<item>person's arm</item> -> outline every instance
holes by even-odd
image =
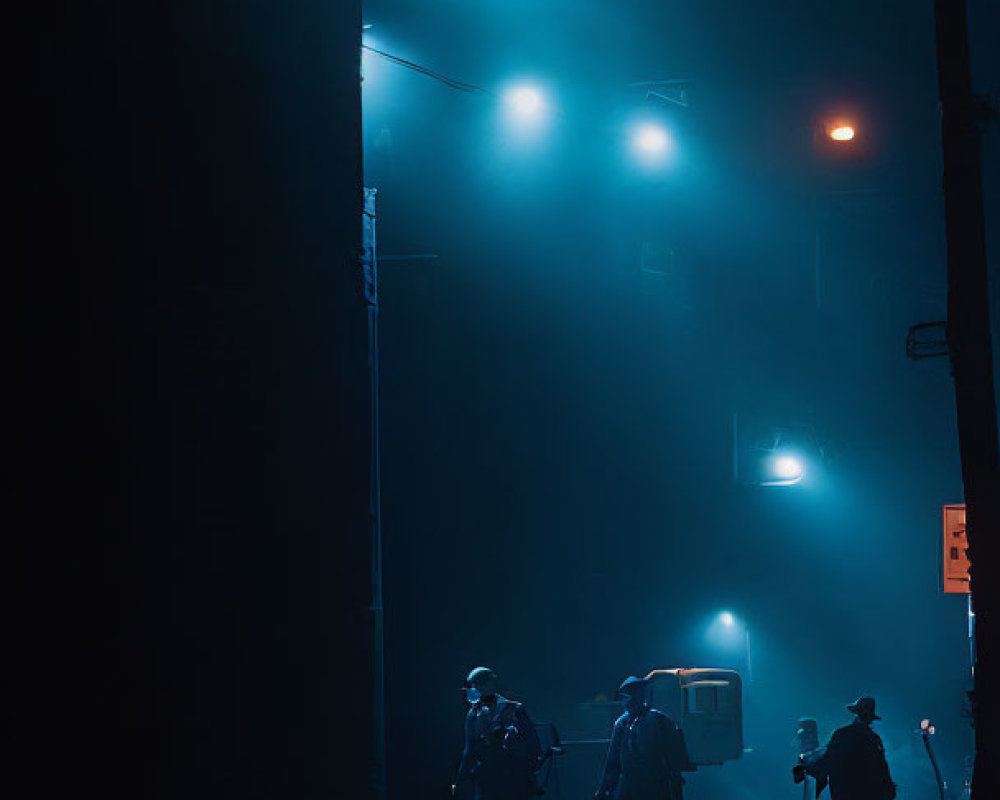
[[[841,757],[841,753],[844,746],[843,735],[839,729],[831,737],[821,756],[806,767],[806,772],[816,780],[816,798],[828,784],[831,769],[835,767]]]
[[[663,716],[662,721],[663,733],[665,741],[664,749],[668,768],[679,776],[681,772],[688,772],[695,771],[696,767],[691,762],[682,730],[669,717]]]
[[[690,771],[694,769],[690,763],[685,743],[680,730],[674,721],[666,715],[659,714],[656,716],[658,727],[659,748],[664,770],[671,787],[670,798],[683,798],[683,787],[685,780],[680,772],[684,767]]]
[[[602,798],[609,796],[617,784],[621,771],[621,750],[624,726],[616,722],[613,729],[612,736],[607,755],[602,779],[595,797]]]
[[[515,710],[515,723],[518,733],[522,736],[526,746],[526,754],[530,760],[532,769],[537,770],[543,758],[543,753],[536,727],[522,704]]]

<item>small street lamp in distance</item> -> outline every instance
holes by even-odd
[[[830,139],[836,142],[847,142],[851,141],[855,138],[856,132],[853,125],[842,123],[828,128],[827,135]]]
[[[816,127],[814,142],[818,146],[825,147],[829,152],[838,151],[852,150],[859,144],[862,132],[857,118],[853,115],[830,115],[820,119]]]
[[[742,676],[743,700],[743,711],[744,731],[748,727],[749,703],[753,680],[749,624],[743,619],[738,618],[730,610],[723,610],[717,614],[709,628],[708,636],[719,644],[727,648],[739,647],[738,642],[742,642],[745,660],[745,671]],[[744,752],[752,752],[752,747],[747,744],[745,738],[744,747]]]

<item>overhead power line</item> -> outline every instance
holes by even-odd
[[[379,56],[391,62],[424,75],[440,82],[451,88],[467,93],[489,95],[493,94],[489,90],[478,85],[457,80],[449,77],[416,63],[362,43],[362,49]]]

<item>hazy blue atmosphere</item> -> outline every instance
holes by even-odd
[[[378,190],[381,325],[382,495],[385,565],[390,796],[445,797],[462,744],[463,677],[476,664],[495,668],[507,693],[568,738],[607,735],[586,726],[579,705],[613,693],[623,677],[665,667],[710,666],[738,669],[744,676],[746,745],[742,760],[689,775],[687,798],[775,799],[802,796],[791,780],[797,718],[815,716],[822,740],[851,717],[843,707],[864,692],[876,696],[887,757],[902,798],[935,798],[937,789],[916,727],[930,716],[945,779],[957,799],[972,741],[963,698],[969,674],[966,598],[940,590],[941,505],[963,501],[948,359],[907,360],[904,346],[909,326],[945,319],[946,272],[932,3],[650,2],[367,0],[365,43],[486,91],[463,92],[367,51],[363,59],[365,184]],[[803,463],[802,481],[790,486],[753,486],[751,438],[778,435]],[[593,793],[604,752],[600,746],[578,746],[559,761],[563,798]],[[981,37],[995,26],[997,11],[973,2],[975,77],[985,91],[1000,84]],[[531,86],[545,102],[541,122],[525,130],[504,99],[513,85]],[[655,124],[668,138],[661,162],[638,159],[631,138],[636,124]],[[999,135],[993,129],[984,149],[994,269]],[[644,81],[686,80],[684,104],[648,97]],[[843,117],[856,126],[857,140],[840,149],[826,137],[826,123]],[[719,635],[717,617],[732,612],[739,635]]]

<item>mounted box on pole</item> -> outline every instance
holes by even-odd
[[[942,532],[942,591],[947,594],[970,594],[970,564],[968,556],[968,544],[966,532],[966,504],[955,504],[942,506],[943,527]]]

